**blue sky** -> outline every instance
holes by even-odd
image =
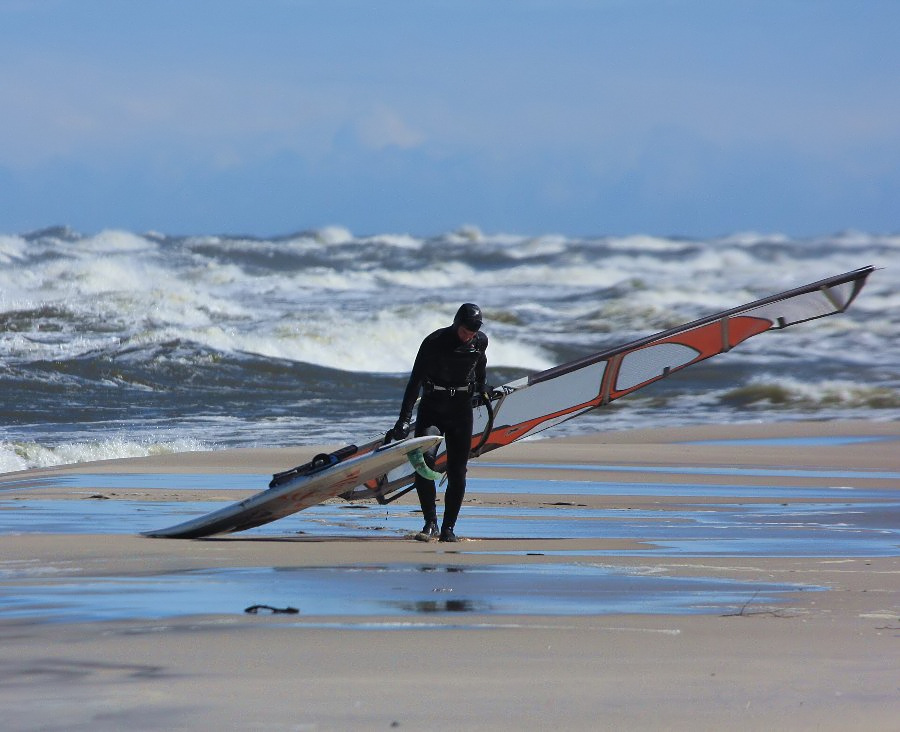
[[[0,233],[23,232],[61,223],[87,233],[111,227],[172,233],[245,233],[266,236],[337,224],[360,234],[393,232],[430,235],[473,224],[488,232],[712,236],[740,231],[780,232],[803,236],[853,229],[874,232],[900,232],[900,2],[893,0],[65,0],[0,0]]]

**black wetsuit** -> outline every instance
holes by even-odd
[[[435,331],[425,338],[420,347],[405,392],[400,414],[401,421],[409,422],[414,404],[421,390],[422,395],[417,414],[415,435],[429,434],[429,428],[437,428],[444,436],[447,461],[447,484],[442,530],[454,528],[465,492],[466,468],[471,446],[473,419],[472,397],[483,391],[486,377],[486,351],[489,338],[479,330],[468,344],[461,342],[456,325]],[[426,522],[436,521],[436,490],[434,482],[416,474],[415,484]]]

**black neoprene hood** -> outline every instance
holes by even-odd
[[[455,316],[453,322],[454,326],[462,326],[471,331],[479,331],[483,323],[483,319],[481,309],[476,305],[472,303],[465,303],[460,307]]]

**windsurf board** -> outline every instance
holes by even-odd
[[[167,528],[144,532],[145,536],[167,538],[196,538],[244,530],[265,524],[322,502],[387,473],[410,460],[410,456],[417,456],[441,442],[442,436],[415,437],[361,451],[348,447],[331,454],[319,456],[309,463],[274,476],[269,488],[250,497],[207,514]]]

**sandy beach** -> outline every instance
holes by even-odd
[[[896,730],[900,709],[900,422],[808,422],[658,429],[519,443],[474,461],[457,533],[467,538],[457,544],[419,543],[409,533],[421,522],[413,495],[387,508],[331,504],[313,518],[291,517],[250,533],[200,540],[149,539],[138,535],[143,526],[178,522],[179,507],[240,499],[264,487],[234,488],[234,476],[268,474],[295,465],[319,449],[236,450],[109,461],[0,475],[0,639],[0,705],[9,730],[347,730],[407,729]],[[297,613],[244,612],[255,603]],[[142,486],[135,476],[152,476],[158,485]],[[138,597],[155,598],[143,611]]]

